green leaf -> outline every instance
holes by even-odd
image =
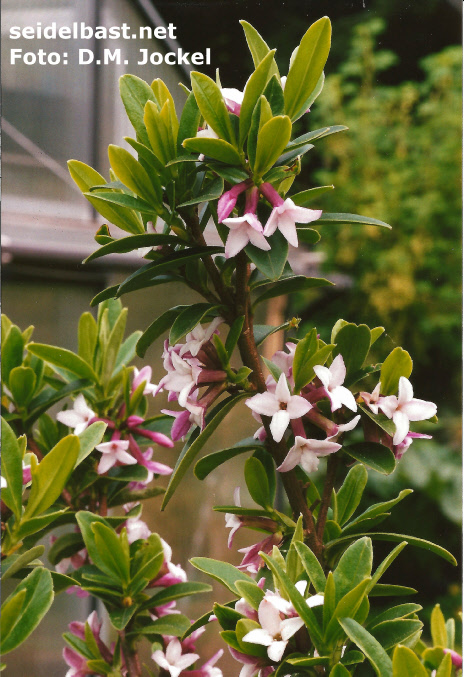
[[[185,309],[187,309],[191,306],[180,305],[172,308],[164,313],[153,322],[144,332],[137,342],[136,350],[138,356],[143,358],[149,346],[158,338],[171,327],[174,321],[181,313]]]
[[[14,325],[9,330],[6,338],[2,337],[2,380],[5,384],[9,384],[9,379],[10,373],[13,369],[22,365],[23,360],[24,340],[18,327]]]
[[[404,646],[397,646],[393,654],[393,677],[427,677],[428,673],[420,660],[412,650]]]
[[[250,244],[245,248],[245,251],[251,261],[255,264],[262,274],[272,281],[278,281],[283,273],[288,254],[288,242],[278,229],[272,236],[267,239],[272,249],[266,251],[258,248]]]
[[[273,116],[283,115],[285,111],[284,106],[284,93],[278,77],[275,73],[269,80],[266,86],[263,94],[270,106],[272,115]]]
[[[438,646],[445,648],[447,647],[447,633],[445,619],[439,604],[436,604],[432,611],[431,618],[431,630],[433,645]]]
[[[248,582],[251,580],[249,576],[243,573],[231,564],[217,560],[201,557],[195,557],[189,560],[194,567],[207,574],[217,581],[221,583],[237,596],[241,596],[236,586],[236,581],[244,581]]]
[[[36,343],[30,343],[28,346],[28,351],[52,365],[70,372],[83,379],[89,379],[95,383],[98,383],[98,378],[91,366],[80,357],[74,353],[66,349],[49,345]]]
[[[169,341],[170,345],[175,345],[182,339],[207,317],[215,313],[221,306],[207,303],[198,303],[187,307],[176,317],[172,325],[169,337]]]
[[[392,551],[389,554],[380,564],[377,568],[372,577],[372,588],[378,582],[385,572],[400,553],[405,548],[407,544],[406,542],[402,542]]]
[[[339,663],[333,667],[330,673],[329,677],[350,677],[351,673],[349,672],[345,666],[340,663]]]
[[[383,430],[392,437],[395,435],[396,427],[392,420],[387,418],[384,414],[379,413],[377,415],[370,411],[366,406],[362,405],[358,405],[362,412],[366,415],[373,421]]]
[[[128,590],[130,595],[136,589],[143,578],[148,582],[154,579],[157,575],[163,563],[164,557],[164,553],[161,540],[157,534],[151,534],[141,546],[131,561],[131,584]]]
[[[357,534],[356,537],[365,536],[378,540],[387,541],[400,542],[404,541],[409,544],[429,551],[441,557],[455,566],[457,566],[457,562],[453,555],[443,548],[429,541],[415,537],[402,534],[398,534],[379,532],[373,532],[366,534]],[[342,536],[342,537],[326,543],[326,548],[328,548],[351,539],[355,538],[355,536]]]
[[[264,592],[254,581],[250,580],[248,581],[236,581],[235,586],[240,594],[250,605],[253,609],[258,610],[259,605],[264,597]]]
[[[115,609],[109,613],[109,619],[114,628],[119,631],[123,630],[127,625],[136,612],[138,608],[138,604],[134,604],[128,607],[121,609]]]
[[[94,186],[107,184],[104,177],[91,167],[80,161],[74,160],[69,160],[67,164],[71,176],[79,188],[84,193]]]
[[[215,603],[213,606],[213,612],[217,619],[223,630],[230,631],[235,631],[236,623],[243,618],[242,614],[227,606],[225,606]],[[246,584],[246,582],[242,581],[238,583]],[[224,638],[226,642],[228,640]]]
[[[33,561],[44,553],[45,549],[44,545],[38,545],[20,554],[14,554],[7,557],[2,561],[2,582],[13,576],[24,568],[29,565],[33,566]]]
[[[294,545],[299,555],[305,570],[311,582],[317,593],[324,593],[326,585],[326,580],[324,572],[317,558],[307,545],[297,541]]]
[[[1,437],[2,441],[1,468],[2,474],[6,481],[7,486],[1,490],[1,496],[2,500],[13,512],[18,522],[22,512],[22,491],[23,487],[22,478],[22,454],[15,434],[10,426],[2,417],[1,422]]]
[[[51,546],[48,555],[49,562],[54,566],[59,563],[62,559],[70,557],[83,548],[84,544],[82,536],[80,533],[73,532],[69,532],[58,537]]]
[[[193,198],[178,205],[178,209],[189,206],[199,204],[199,203],[212,201],[217,199],[224,193],[224,182],[221,177],[217,177],[205,185],[204,185],[200,193]]]
[[[400,347],[396,347],[388,356],[385,360],[382,366],[380,375],[381,389],[383,395],[394,395],[398,393],[398,386],[400,377],[402,376],[408,379],[411,374],[413,365],[412,360],[408,352],[404,350]]]
[[[172,601],[196,594],[208,593],[212,591],[212,587],[210,585],[193,581],[189,582],[173,584],[152,596],[148,602],[143,605],[149,608],[163,605]]]
[[[346,477],[342,486],[337,493],[337,505],[338,509],[337,522],[342,526],[348,521],[357,508],[362,497],[365,487],[367,483],[368,475],[364,465],[358,464],[351,469]]]
[[[334,571],[334,579],[336,594],[336,603],[356,586],[371,575],[373,557],[372,544],[370,538],[364,537],[354,542],[343,554]]]
[[[32,632],[40,622],[52,604],[53,598],[53,589],[51,573],[46,569],[39,567],[31,572],[17,587],[13,593],[7,598],[2,606],[1,623],[2,649],[3,656],[21,644]],[[20,594],[20,599],[15,603],[11,601]]]
[[[155,97],[152,88],[144,81],[135,75],[125,74],[120,78],[119,82],[120,94],[129,119],[137,134],[140,139],[145,145],[149,146],[149,142],[147,133],[143,119],[145,106],[148,100],[155,101]]]
[[[253,169],[256,158],[256,152],[258,133],[265,123],[272,119],[273,115],[271,107],[265,96],[262,95],[256,105],[252,114],[250,130],[249,129],[247,144],[247,150],[250,168]]]
[[[368,627],[375,628],[377,625],[386,621],[394,620],[400,618],[405,618],[422,610],[421,605],[413,603],[405,603],[405,604],[394,606],[381,613],[369,622]]]
[[[302,596],[291,582],[288,576],[274,559],[262,553],[261,554],[262,558],[280,583],[283,590],[293,605],[296,611],[303,621],[308,629],[312,641],[313,641],[315,648],[319,651],[323,645],[323,640],[320,628],[314,613],[311,608],[307,606],[306,602]]]
[[[204,457],[197,462],[194,468],[194,473],[197,478],[201,480],[205,479],[213,470],[237,455],[251,451],[261,447],[261,443],[253,438],[246,438],[232,447],[215,452]]]
[[[374,504],[362,513],[347,526],[347,528],[352,526],[364,520],[374,518],[388,511],[413,492],[411,489],[404,489],[399,493],[397,497],[388,501]]]
[[[321,76],[330,50],[331,38],[331,26],[330,21],[327,17],[323,17],[310,26],[301,41],[297,52],[289,71],[284,91],[285,101],[285,109],[288,116],[294,121],[306,110],[308,100],[316,86]]]
[[[78,455],[75,466],[76,468],[94,449],[100,443],[103,438],[107,425],[104,421],[97,421],[86,428],[79,436],[80,447]]]
[[[106,343],[103,347],[103,358],[100,372],[102,381],[106,392],[116,363],[116,359],[124,337],[128,310],[124,308],[117,319],[113,327]]]
[[[183,109],[179,123],[179,127],[177,141],[177,150],[178,154],[182,153],[183,148],[182,144],[185,139],[194,137],[197,133],[201,118],[201,114],[193,92],[191,92],[188,96]]]
[[[342,213],[331,213],[323,212],[322,216],[312,225],[318,226],[321,225],[345,225],[356,224],[378,226],[387,227],[385,228],[391,229],[390,225],[379,220],[364,216],[354,214]]]
[[[265,508],[271,507],[269,482],[264,467],[260,461],[256,457],[251,457],[245,462],[244,475],[246,484],[251,497],[257,504]]]
[[[25,407],[33,397],[36,384],[36,375],[33,369],[29,367],[19,366],[11,370],[9,378],[9,385],[14,401],[19,408]]]
[[[200,153],[219,161],[232,165],[241,165],[243,160],[233,145],[223,139],[219,139],[206,137],[198,137],[184,140],[183,147],[194,153]]]
[[[393,672],[392,663],[388,655],[380,644],[372,635],[353,619],[349,618],[339,619],[340,623],[348,637],[356,644],[367,657],[374,669],[378,677],[393,677]]]
[[[333,646],[335,642],[343,637],[343,631],[340,627],[338,619],[347,617],[351,618],[355,617],[366,597],[370,579],[365,579],[348,592],[338,603],[325,632],[325,640],[328,644]]]
[[[29,415],[25,422],[25,426],[30,426],[45,412],[56,403],[68,396],[74,395],[90,386],[91,382],[86,379],[79,379],[64,386],[57,391],[53,388],[46,388],[29,404]]]
[[[164,165],[176,156],[176,141],[173,135],[172,120],[171,113],[173,109],[169,102],[165,102],[160,111],[157,105],[149,100],[145,107],[144,116],[144,120],[151,146],[156,157]]]
[[[229,330],[228,335],[226,339],[225,346],[226,351],[230,359],[239,339],[243,328],[245,317],[241,316],[236,318],[233,323]]]
[[[79,452],[80,445],[78,436],[70,435],[62,439],[58,443],[42,460],[36,468],[32,467],[32,482],[30,494],[24,515],[24,519],[40,514],[53,504],[60,495],[75,465]]]
[[[436,677],[451,677],[452,675],[453,666],[452,661],[451,654],[447,653],[444,657],[436,672]]]
[[[182,637],[187,630],[189,629],[191,624],[189,619],[182,614],[169,614],[156,620],[148,625],[137,629],[137,633],[144,634],[148,634],[167,635],[177,637]]]
[[[281,280],[257,298],[254,304],[255,306],[263,302],[275,297],[324,286],[332,286],[333,283],[323,278],[310,278],[303,276],[296,276]]]
[[[285,323],[277,327],[267,325],[263,325],[255,324],[253,328],[253,333],[255,342],[257,346],[261,345],[270,335],[284,329],[288,328],[288,323]]]
[[[15,533],[17,539],[21,539],[41,531],[60,518],[67,512],[67,508],[62,510],[52,511],[36,517],[28,518],[23,518],[19,527]]]
[[[208,416],[206,425],[191,444],[189,438],[177,461],[165,494],[161,509],[164,510],[185,473],[193,461],[196,456],[214,432],[225,417],[243,397],[247,396],[247,392],[230,396],[218,404]]]
[[[118,297],[126,293],[140,289],[153,284],[154,279],[162,273],[169,272],[176,268],[183,266],[190,261],[193,261],[211,254],[220,253],[224,251],[224,247],[214,246],[199,246],[190,248],[180,251],[176,251],[155,261],[144,266],[136,271],[131,275],[119,286],[117,294]]]
[[[399,644],[405,643],[419,632],[423,628],[423,623],[418,620],[410,619],[396,619],[394,620],[386,621],[379,624],[372,628],[370,632],[376,638],[386,651],[391,649]]]
[[[369,327],[364,324],[359,326],[352,323],[348,323],[339,330],[336,336],[336,347],[333,352],[334,359],[340,353],[343,358],[347,373],[346,380],[350,381],[350,377],[362,367],[370,349],[371,341],[371,333]]]
[[[296,138],[292,141],[290,141],[286,149],[287,150],[294,148],[303,146],[313,141],[339,132],[348,130],[348,127],[341,125],[333,125],[335,126],[326,127],[308,132]],[[304,193],[308,193],[312,190],[317,191],[322,189],[318,188],[314,188],[299,194],[299,195],[303,195]],[[299,201],[297,203],[295,200],[296,195],[291,198],[295,203],[301,206],[306,206]],[[335,188],[332,186],[326,186],[322,188],[329,189],[329,190]]]
[[[240,23],[244,31],[247,43],[252,56],[255,68],[257,68],[261,62],[270,51],[268,46],[264,40],[255,28],[245,20],[241,20]],[[279,72],[274,59],[270,71],[273,76],[274,74],[279,78]]]
[[[271,68],[274,61],[275,49],[267,53],[248,80],[245,87],[243,99],[240,110],[239,125],[239,147],[242,147],[250,128],[253,111],[268,81]]]
[[[413,588],[405,586],[394,585],[384,584],[376,584],[369,593],[371,598],[372,597],[403,596],[407,596],[418,592]]]
[[[132,196],[126,193],[118,193],[111,191],[93,191],[89,193],[84,193],[84,196],[93,198],[98,203],[105,202],[140,212],[156,218],[156,211],[153,206],[144,200]]]
[[[254,174],[255,178],[259,178],[274,165],[282,153],[290,139],[292,129],[292,125],[289,116],[275,116],[263,125],[258,133],[257,141],[256,158],[254,164]]]
[[[161,193],[155,189],[152,181],[143,167],[133,156],[130,152],[123,148],[111,144],[108,148],[109,160],[112,168],[117,177],[131,190],[144,200],[158,208],[161,208]]]
[[[94,318],[89,312],[85,312],[80,316],[78,327],[78,355],[91,366],[93,365],[94,355],[97,338],[97,326]]]
[[[204,74],[197,72],[191,72],[191,76],[192,90],[194,94],[201,113],[207,123],[216,133],[220,137],[228,142],[233,144],[235,140],[234,133],[227,109],[221,92],[219,88],[213,80]]]
[[[112,529],[100,523],[96,522],[91,525],[92,530],[94,534],[95,545],[99,553],[100,563],[99,568],[116,581],[120,582],[123,586],[128,583],[130,574],[129,569],[129,551],[124,542],[123,534],[118,536]]]
[[[373,442],[359,442],[343,447],[345,452],[368,467],[382,474],[387,475],[392,473],[396,467],[396,460],[392,451],[387,447],[381,444]]]
[[[328,344],[317,350],[317,335],[315,327],[298,344],[295,353],[294,368],[295,392],[297,393],[305,386],[312,381],[315,376],[314,366],[319,365],[324,365],[334,348],[334,344]]]

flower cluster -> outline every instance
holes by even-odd
[[[348,410],[356,414],[358,410],[356,398],[344,384],[346,376],[346,369],[342,355],[338,354],[329,366],[314,365],[315,378],[302,389],[300,395],[294,394],[293,362],[296,344],[288,343],[285,351],[278,351],[273,357],[273,362],[281,372],[278,382],[270,375],[266,381],[267,391],[254,396],[245,402],[259,422],[262,416],[270,418],[269,429],[274,441],[281,442],[290,427],[294,437],[294,443],[283,462],[277,469],[281,472],[287,472],[299,464],[307,472],[314,472],[318,467],[320,457],[337,452],[342,446],[337,440],[340,434],[354,429],[360,420],[360,414],[339,424],[324,415],[318,404],[328,400],[331,412]],[[400,458],[416,437],[431,438],[409,430],[409,421],[422,421],[432,418],[437,412],[436,404],[413,398],[412,384],[403,375],[399,380],[398,396],[381,396],[380,382],[371,394],[364,392],[359,393],[359,398],[376,416],[381,410],[395,425],[395,433],[387,445],[394,449],[396,457]],[[308,439],[304,423],[314,425],[326,434],[326,439]],[[266,431],[261,427],[255,435],[260,439],[265,439]]]

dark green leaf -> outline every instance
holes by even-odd
[[[396,469],[396,460],[392,451],[387,447],[378,443],[372,442],[360,442],[343,447],[344,451],[352,457],[366,465],[368,467],[382,474],[389,475]]]
[[[349,638],[359,647],[369,660],[375,671],[378,677],[392,677],[393,673],[391,660],[385,651],[376,639],[356,621],[350,618],[344,618],[339,621]]]
[[[306,190],[292,196],[291,198],[293,202],[297,205],[305,208],[315,200],[316,200],[325,193],[334,189],[334,185],[329,185]],[[299,231],[300,229],[299,236],[301,236],[307,230],[300,226]]]
[[[304,568],[311,582],[317,593],[323,593],[326,586],[326,579],[322,568],[317,558],[307,545],[306,547],[304,543],[296,542],[295,547],[301,559]]]
[[[29,405],[29,415],[25,422],[25,426],[30,426],[45,412],[58,402],[68,396],[73,395],[87,388],[91,385],[91,381],[84,379],[79,379],[63,386],[58,391],[53,388],[47,388],[40,393]]]
[[[271,507],[269,482],[264,467],[260,461],[256,457],[251,457],[245,462],[244,475],[246,484],[251,497],[257,504],[265,508]]]
[[[277,281],[282,275],[288,255],[288,242],[278,230],[268,239],[271,249],[267,251],[258,248],[250,244],[244,249],[250,259],[267,278],[273,281]]]
[[[255,342],[257,346],[261,345],[270,335],[284,329],[288,328],[288,323],[284,323],[284,324],[277,327],[266,325],[254,325],[253,332]]]
[[[182,240],[173,235],[166,235],[154,233],[145,233],[143,234],[135,235],[115,240],[102,247],[91,254],[84,262],[87,263],[97,258],[116,253],[127,253],[142,248],[153,246],[182,244]]]
[[[9,330],[7,336],[2,338],[2,380],[5,384],[9,384],[9,377],[11,370],[22,365],[23,360],[24,340],[20,330],[17,326],[13,325]]]
[[[346,369],[347,375],[347,380],[362,367],[370,349],[371,341],[371,333],[369,327],[364,324],[359,326],[352,323],[348,323],[338,331],[336,338],[336,347],[333,352],[334,359],[338,353],[342,355]]]
[[[271,68],[274,61],[275,49],[267,53],[247,82],[245,89],[240,111],[239,124],[240,133],[239,138],[239,147],[242,147],[250,128],[253,111],[268,81]]]
[[[229,563],[202,557],[195,557],[190,560],[190,562],[193,566],[201,571],[202,571],[221,583],[233,593],[239,596],[241,595],[235,585],[237,581],[250,581],[250,577],[240,571],[235,567]]]
[[[85,379],[89,379],[95,383],[98,382],[98,378],[91,366],[80,357],[74,353],[66,349],[49,345],[34,343],[29,343],[28,348],[29,352],[54,366],[64,369],[81,378]]]
[[[363,465],[355,465],[349,472],[337,494],[337,507],[338,511],[337,518],[337,522],[342,526],[348,521],[357,508],[361,499],[367,482],[368,476],[366,469]]]
[[[286,150],[299,146],[303,146],[310,142],[338,132],[348,130],[348,127],[341,125],[336,125],[334,126],[326,127],[308,132],[296,138],[289,143]],[[293,197],[292,199],[301,206],[306,206],[298,202],[296,202]],[[333,186],[327,186],[326,189],[333,189]],[[315,188],[316,191],[321,189]],[[303,191],[307,193],[311,191]]]
[[[332,286],[333,283],[323,278],[310,278],[303,276],[294,276],[296,277],[283,279],[269,289],[257,298],[254,304],[255,306],[262,302],[275,297],[324,286]]]
[[[331,213],[323,212],[322,216],[317,221],[314,225],[342,225],[356,224],[378,226],[387,227],[385,228],[391,229],[390,225],[379,220],[369,217],[345,213]]]
[[[185,305],[180,305],[172,308],[156,319],[145,331],[139,339],[137,343],[136,349],[138,357],[144,357],[146,351],[151,344],[172,326],[174,321],[184,309],[188,309],[190,307]]]
[[[199,324],[209,316],[216,314],[214,313],[222,306],[206,303],[198,303],[187,307],[176,317],[172,325],[169,337],[170,345],[175,345]]]
[[[364,537],[354,542],[343,554],[334,572],[334,579],[336,594],[336,603],[351,590],[365,579],[371,575],[373,556],[371,538]]]
[[[3,501],[13,512],[17,520],[20,520],[22,509],[22,492],[23,486],[22,479],[23,475],[22,470],[22,454],[15,434],[10,426],[2,417],[1,422],[2,453],[1,464],[1,470],[7,484],[1,491],[1,497]]]
[[[204,457],[197,462],[194,468],[194,473],[197,478],[201,480],[205,479],[213,470],[232,458],[240,454],[255,450],[261,446],[261,443],[253,438],[246,438],[232,447],[215,452]]]
[[[182,143],[185,139],[193,137],[196,135],[200,122],[201,114],[193,92],[191,92],[188,96],[183,109],[179,123],[179,127],[177,141],[177,150],[180,155],[183,149]]]
[[[220,177],[218,177],[203,187],[202,191],[195,197],[189,200],[178,205],[178,209],[185,207],[198,204],[203,202],[207,202],[215,200],[219,198],[223,194],[224,190],[224,180]]]
[[[11,370],[9,378],[9,385],[14,401],[18,407],[25,407],[33,397],[36,384],[36,375],[33,369],[30,367],[19,366]]]

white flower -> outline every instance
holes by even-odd
[[[154,394],[157,386],[151,383],[152,373],[152,369],[150,366],[146,366],[139,370],[134,366],[132,388],[134,391],[141,383],[145,381],[145,385],[143,395]]]
[[[399,384],[398,397],[392,395],[382,398],[379,404],[379,407],[389,419],[392,419],[397,429],[393,438],[393,444],[398,445],[405,439],[408,434],[410,421],[420,421],[429,419],[436,415],[437,411],[437,407],[435,403],[413,398],[413,386],[408,379],[402,376],[399,380]]]
[[[216,317],[207,328],[203,328],[201,324],[199,324],[190,332],[186,335],[186,342],[182,347],[179,353],[181,357],[186,353],[190,353],[192,356],[196,357],[202,346],[202,345],[210,340],[219,325],[225,321],[220,317]]]
[[[178,638],[174,638],[169,642],[165,653],[159,649],[152,654],[152,658],[160,667],[169,672],[172,677],[179,677],[180,673],[192,665],[200,656],[192,653],[182,654],[182,646]]]
[[[300,396],[291,396],[285,375],[281,374],[274,393],[268,392],[258,394],[246,401],[247,406],[254,412],[261,415],[272,417],[270,428],[273,439],[277,442],[281,441],[291,419],[295,419],[300,418],[310,410],[312,406],[307,400]]]
[[[0,477],[0,488],[2,489],[7,488],[7,481],[5,477],[1,476]]]
[[[331,435],[328,435],[327,440],[331,439],[335,437],[344,432],[350,431],[354,429],[357,425],[362,416],[356,415],[352,420],[340,425],[336,426],[336,432]]]
[[[376,416],[378,413],[380,403],[383,398],[380,397],[381,383],[379,382],[371,394],[366,392],[360,392],[361,397],[365,403]]]
[[[301,223],[305,224],[317,220],[322,215],[322,210],[312,210],[295,205],[292,199],[288,198],[280,204],[274,207],[264,229],[264,235],[267,237],[271,235],[278,229],[291,245],[298,247],[298,238],[295,223]]]
[[[304,437],[296,436],[294,446],[291,448],[282,464],[276,469],[281,472],[287,472],[292,469],[299,463],[305,471],[309,473],[317,471],[319,463],[319,457],[328,455],[336,452],[341,448],[340,444],[327,440],[305,439]]]
[[[151,534],[150,530],[146,523],[142,520],[136,517],[132,517],[127,520],[125,525],[127,532],[128,541],[130,544],[140,539],[147,539]]]
[[[177,354],[174,349],[169,349],[169,359],[165,358],[165,366],[168,370],[167,374],[159,383],[154,393],[155,394],[163,389],[173,392],[179,393],[178,398],[179,405],[185,408],[187,403],[187,398],[196,382],[196,378],[200,370],[184,359]]]
[[[95,418],[96,414],[87,405],[83,394],[79,394],[75,400],[73,405],[73,409],[59,412],[56,416],[57,420],[69,427],[74,429],[74,434],[78,435],[86,429],[91,419]]]
[[[136,459],[131,455],[127,451],[129,447],[129,440],[112,440],[109,442],[102,443],[96,446],[96,449],[102,453],[102,456],[97,469],[97,474],[102,474],[106,472],[118,462],[124,465],[131,465],[137,463]]]
[[[313,366],[315,373],[322,383],[331,402],[331,410],[334,411],[340,408],[344,405],[354,412],[358,411],[355,399],[351,391],[342,385],[346,376],[346,370],[342,355],[340,354],[335,357],[330,368],[320,365]]]
[[[236,255],[250,242],[259,249],[267,251],[271,249],[271,247],[265,238],[263,232],[263,228],[256,215],[249,212],[240,217],[223,219],[223,222],[230,230],[226,243],[225,250],[225,255],[227,259]]]
[[[244,636],[242,641],[262,645],[266,647],[268,656],[272,661],[279,662],[283,655],[289,640],[304,624],[303,620],[298,616],[282,620],[280,612],[266,597],[260,604],[258,610],[258,616],[261,628],[252,630]]]

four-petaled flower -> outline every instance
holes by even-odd
[[[57,420],[69,427],[74,429],[74,434],[78,435],[86,429],[92,419],[96,417],[96,415],[87,405],[83,395],[79,394],[75,400],[72,410],[66,410],[59,412],[56,416]]]
[[[266,647],[268,656],[272,661],[279,662],[284,653],[289,640],[304,624],[303,620],[299,617],[294,617],[282,619],[281,614],[277,608],[266,597],[260,604],[258,610],[258,617],[261,628],[253,629],[243,637],[243,642],[247,642],[262,645]]]
[[[408,379],[401,375],[399,380],[398,397],[393,395],[384,397],[380,399],[379,407],[389,419],[393,419],[396,429],[393,439],[393,444],[398,445],[402,443],[408,434],[410,421],[420,421],[429,419],[436,415],[437,411],[437,407],[435,403],[414,398],[412,385]]]
[[[254,412],[261,415],[272,417],[270,428],[273,439],[277,442],[281,441],[288,426],[291,419],[299,419],[313,407],[307,400],[300,396],[290,394],[285,374],[281,374],[278,381],[274,393],[268,392],[258,394],[246,401],[247,406]]]
[[[289,197],[280,204],[274,207],[264,229],[264,236],[269,237],[278,229],[289,243],[294,247],[298,247],[298,240],[296,227],[296,223],[307,224],[320,218],[323,210],[313,210],[297,206]]]
[[[137,460],[127,451],[129,447],[129,441],[127,440],[114,439],[108,442],[102,443],[96,446],[96,449],[102,453],[102,456],[97,469],[97,474],[103,474],[106,472],[118,462],[123,465],[129,465],[136,464]]]
[[[281,472],[287,472],[292,469],[299,463],[307,473],[315,472],[319,464],[319,457],[328,455],[336,452],[341,448],[340,444],[328,440],[306,439],[300,436],[295,436],[295,445],[291,448],[282,464],[276,469]]]
[[[199,658],[199,654],[190,653],[182,654],[182,646],[178,638],[174,638],[168,643],[165,653],[160,649],[156,650],[152,655],[152,658],[160,667],[169,672],[172,677],[179,677],[181,672],[192,665]]]
[[[224,322],[223,318],[217,316],[206,329],[200,323],[190,332],[186,335],[186,343],[181,348],[179,354],[182,358],[183,354],[189,353],[194,357],[196,357],[202,346],[210,340],[220,324]]]
[[[353,412],[357,412],[357,407],[355,399],[350,390],[342,385],[346,376],[346,368],[341,353],[335,357],[329,368],[321,365],[314,366],[314,372],[320,380],[331,403],[331,410],[334,411],[340,408],[344,405]]]
[[[240,217],[223,219],[223,222],[230,230],[226,243],[225,250],[225,256],[228,258],[235,256],[246,246],[250,243],[262,250],[267,251],[271,249],[271,247],[265,238],[263,232],[263,227],[255,214],[249,212]]]
[[[144,388],[143,395],[154,394],[157,386],[151,383],[152,373],[152,368],[149,366],[144,366],[140,371],[134,366],[132,389],[134,392],[138,386],[143,382],[145,382],[145,386]]]

